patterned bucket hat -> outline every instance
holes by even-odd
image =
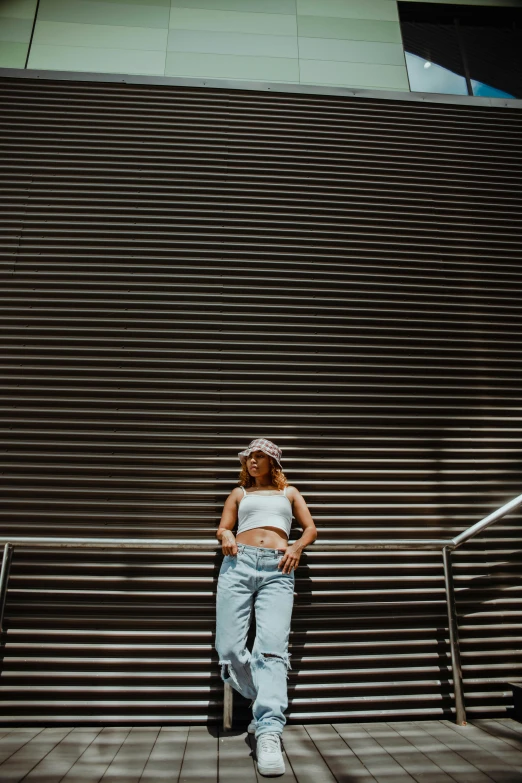
[[[239,460],[244,464],[251,453],[255,451],[261,451],[269,456],[274,458],[278,465],[282,468],[281,460],[282,450],[274,443],[269,440],[263,438],[259,438],[251,441],[247,449],[238,453]]]

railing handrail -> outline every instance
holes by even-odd
[[[458,547],[462,544],[474,537],[495,522],[502,518],[522,505],[522,495],[519,495],[506,503],[498,509],[464,531],[453,539],[454,548]]]
[[[142,539],[86,538],[4,536],[0,538],[0,546],[10,544],[17,546],[52,548],[62,548],[127,549],[142,549],[174,551],[179,550],[197,550],[212,551],[221,547],[220,543],[212,539]],[[361,549],[442,549],[446,547],[453,548],[453,540],[431,539],[378,539],[370,540],[321,541],[310,548],[315,551],[341,551]]]
[[[221,545],[214,539],[154,539],[61,537],[1,536],[0,546],[6,545],[69,548],[145,549],[158,550],[215,550]],[[522,495],[519,495],[502,506],[452,539],[398,539],[352,540],[336,541],[322,540],[318,543],[313,544],[313,551],[342,551],[384,549],[391,550],[414,549],[428,549],[432,550],[455,549],[474,537],[494,523],[522,505]]]

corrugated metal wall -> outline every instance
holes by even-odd
[[[3,534],[209,537],[215,529],[223,501],[236,482],[237,452],[254,436],[265,435],[283,446],[287,474],[307,498],[322,538],[441,537],[460,531],[520,491],[521,182],[520,173],[521,112],[516,110],[309,95],[143,85],[2,78],[0,85],[5,114],[0,132],[2,156],[2,412]],[[212,554],[16,552],[13,565],[0,692],[1,722],[190,722],[218,718],[223,693],[212,648],[215,580],[220,558]],[[299,573],[293,632],[290,719],[449,716],[451,687],[441,557],[427,552],[309,553]],[[508,681],[521,678],[520,517],[510,517],[455,557],[467,707],[475,715],[503,715],[511,703]]]

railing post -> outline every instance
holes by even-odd
[[[447,609],[452,671],[454,687],[454,693],[456,713],[456,721],[457,725],[466,725],[466,715],[463,697],[462,674],[458,633],[457,615],[452,573],[451,556],[451,551],[447,546],[442,549],[444,569],[444,575]]]
[[[231,730],[232,726],[233,716],[233,690],[230,684],[226,683],[224,685],[223,719],[223,730],[226,731]]]
[[[4,616],[6,601],[9,577],[12,556],[14,547],[11,543],[5,543],[0,575],[0,634],[4,632]]]

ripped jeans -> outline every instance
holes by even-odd
[[[246,698],[254,700],[253,715],[256,725],[256,737],[268,732],[282,733],[286,721],[284,711],[288,705],[287,688],[287,672],[289,668],[288,642],[294,594],[294,573],[284,574],[277,567],[283,551],[238,544],[238,556],[225,556],[220,571],[217,590],[217,617],[216,646],[222,668],[222,678]],[[256,639],[251,653],[247,648],[246,642],[254,608],[256,621]]]

